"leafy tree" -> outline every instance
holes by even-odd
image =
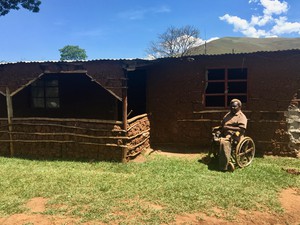
[[[189,48],[195,47],[199,40],[199,31],[195,28],[188,25],[183,27],[177,28],[172,26],[167,29],[164,33],[158,35],[158,40],[150,43],[150,47],[146,51],[149,55],[155,58],[164,57],[183,56],[187,54]]]
[[[35,12],[39,12],[39,7],[41,3],[41,1],[39,0],[0,0],[0,16],[3,16],[9,13],[11,9],[12,10],[19,10],[21,6],[22,7],[30,11]]]
[[[79,46],[67,45],[61,49],[59,49],[61,58],[59,59],[62,60],[86,60],[87,58],[86,51],[83,49],[79,48]]]

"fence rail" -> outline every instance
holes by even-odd
[[[128,120],[127,133],[128,140],[127,145],[127,159],[134,157],[139,154],[145,149],[149,148],[150,144],[150,124],[149,119],[147,114],[143,114],[132,118]]]
[[[11,121],[0,119],[0,154],[4,156],[15,156],[40,158],[81,159],[109,160],[118,161],[128,160],[141,152],[145,148],[149,147],[150,128],[147,114],[143,114],[128,120],[128,130],[123,130],[121,121],[77,119],[68,118],[64,119],[60,118],[12,118]]]

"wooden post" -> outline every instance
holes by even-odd
[[[127,118],[128,114],[127,113],[128,102],[127,95],[127,70],[125,67],[124,72],[124,78],[126,78],[122,80],[122,101],[123,105],[122,109],[123,115],[123,128],[125,131],[125,136],[127,136],[127,122],[128,124]],[[123,153],[122,162],[126,162],[127,160],[127,147],[123,147]],[[127,145],[127,143],[124,144]]]
[[[10,156],[13,157],[14,155],[13,141],[12,132],[13,129],[12,124],[13,113],[12,98],[10,94],[10,91],[8,87],[6,87],[6,94],[7,110],[8,126],[9,135],[10,141]]]
[[[123,128],[126,132],[127,130],[127,116],[128,116],[127,112],[128,108],[127,110],[128,105],[127,92],[127,71],[125,71],[125,78],[122,82],[122,95],[123,111]]]

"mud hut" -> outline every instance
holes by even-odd
[[[97,60],[77,62],[34,62],[4,63],[0,65],[0,155],[17,157],[127,161],[139,154],[146,148],[174,148],[178,151],[185,152],[192,150],[199,152],[207,151],[211,142],[211,128],[219,124],[223,116],[228,110],[228,104],[232,98],[239,98],[243,103],[243,110],[249,120],[247,134],[254,139],[258,154],[266,154],[299,157],[300,131],[300,111],[299,107],[300,91],[300,50],[286,50],[284,51],[213,55],[202,55],[174,58],[164,58],[151,61],[138,59],[132,60]]]
[[[142,60],[94,60],[79,62],[32,62],[4,63],[0,65],[0,119],[0,155],[7,156],[33,158],[41,158],[126,161],[131,157],[141,152],[145,147],[149,146],[149,123],[145,108],[131,103],[145,101],[145,88],[137,90],[128,86],[137,86],[136,83],[145,83],[145,77],[144,72],[138,68],[146,62]],[[128,77],[138,77],[136,81],[132,80],[128,81]],[[132,101],[128,104],[128,95],[132,97]],[[130,116],[128,112],[128,105],[131,110]]]
[[[228,110],[228,104],[232,98],[239,98],[243,103],[243,110],[249,120],[248,124],[247,135],[252,137],[255,141],[258,153],[263,154],[294,156],[299,155],[300,132],[299,125],[300,117],[298,104],[300,93],[300,50],[285,50],[287,51],[264,52],[237,54],[209,55],[187,56],[189,57],[158,59],[148,71],[148,86],[147,105],[148,113],[151,117],[151,145],[160,147],[165,146],[172,147],[176,146],[180,150],[189,148],[198,151],[208,150],[211,138],[211,127],[218,125],[224,115]]]

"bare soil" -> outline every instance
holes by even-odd
[[[300,190],[287,189],[280,192],[279,199],[284,210],[284,213],[279,215],[275,214],[271,214],[266,212],[250,211],[245,211],[241,210],[237,216],[235,217],[233,221],[229,221],[225,219],[226,215],[225,216],[221,210],[215,209],[215,216],[209,216],[201,212],[193,214],[181,215],[177,216],[175,224],[190,224],[213,225],[285,225],[300,225],[300,213],[299,209],[300,205]]]
[[[213,212],[211,216],[201,212],[190,214],[178,215],[174,223],[173,224],[186,224],[194,225],[192,224],[211,225],[278,225],[282,225],[286,224],[291,225],[300,225],[300,190],[292,189],[285,189],[280,193],[279,197],[284,213],[280,214],[273,214],[265,212],[251,211],[245,211],[241,210],[234,220],[229,221],[226,217],[225,212],[219,209],[212,209]],[[80,218],[75,218],[64,216],[44,215],[43,212],[45,212],[48,199],[39,197],[31,199],[27,202],[26,206],[28,210],[26,213],[18,214],[0,218],[0,224],[3,225],[77,225],[102,225],[105,223],[94,221],[83,223],[80,222]],[[181,157],[194,158],[199,157],[199,154],[181,154],[175,153],[155,152],[155,154],[161,154],[173,157]],[[145,159],[142,155],[134,160],[137,162],[143,162]]]

